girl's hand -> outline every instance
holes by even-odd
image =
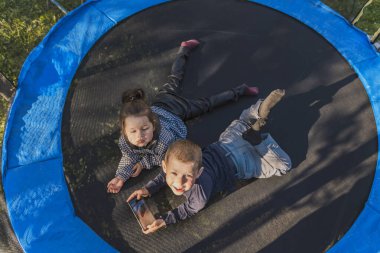
[[[133,177],[137,177],[141,172],[143,168],[141,163],[139,162],[133,167],[134,173],[130,176]]]
[[[158,230],[163,227],[166,227],[166,224],[164,220],[162,219],[158,219],[156,220],[150,225],[148,225],[146,230],[143,230],[143,233],[146,234],[152,233]]]
[[[149,193],[147,189],[146,188],[142,188],[140,189],[135,191],[128,197],[127,202],[130,202],[132,199],[137,198],[137,200],[139,200],[143,197],[148,197],[149,195]]]
[[[112,193],[118,193],[121,189],[124,184],[125,181],[123,179],[116,177],[115,176],[107,185],[107,192]]]

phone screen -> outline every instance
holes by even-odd
[[[155,219],[152,213],[149,209],[144,200],[143,199],[139,200],[138,200],[135,198],[128,202],[128,203],[131,208],[131,209],[138,221],[140,225],[143,230],[146,230],[148,225],[152,224],[155,220]]]

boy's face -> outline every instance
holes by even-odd
[[[181,195],[185,192],[191,189],[196,179],[200,175],[199,170],[194,169],[194,162],[183,162],[174,157],[170,158],[169,159],[168,163],[162,162],[163,169],[166,174],[166,181],[168,185],[171,189],[175,195]]]
[[[149,120],[147,116],[128,116],[124,121],[124,128],[123,130],[128,139],[129,142],[134,145],[138,147],[145,147],[153,138],[154,132],[154,128],[153,124]]]

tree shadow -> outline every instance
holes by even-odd
[[[368,185],[369,178],[361,178],[355,183],[350,192],[344,194],[333,201],[328,203],[320,208],[316,211],[302,219],[271,243],[259,251],[260,253],[283,252],[313,252],[317,253],[321,252],[325,252],[334,245],[337,241],[343,237],[345,231],[347,231],[352,226],[353,222],[352,217],[343,217],[348,216],[346,212],[342,211],[342,206],[346,205],[347,199],[355,199],[355,191],[359,192]],[[332,223],[324,222],[325,218],[331,215],[331,210],[334,210],[340,214],[337,221]],[[312,238],[324,238],[326,233],[335,239],[333,241],[325,240],[317,241]],[[359,208],[355,208],[356,212],[355,216],[359,216],[360,210],[364,209],[364,204],[361,202]],[[342,223],[340,228],[335,227],[333,226],[346,218],[351,222]],[[323,221],[320,225],[316,226],[316,222]]]
[[[306,158],[308,151],[309,134],[310,130],[321,115],[320,109],[332,102],[334,95],[343,87],[357,79],[357,74],[352,74],[340,80],[327,86],[319,86],[307,92],[287,97],[279,104],[280,109],[275,107],[271,116],[272,120],[268,124],[270,127],[270,131],[275,137],[291,158],[292,162],[294,168],[298,167]],[[296,140],[297,145],[293,145],[295,140]]]

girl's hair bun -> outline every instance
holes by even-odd
[[[145,98],[145,92],[141,89],[130,89],[132,90],[128,90],[124,92],[123,91],[122,98],[122,103],[124,104],[130,102],[136,101],[139,100],[144,100]]]

